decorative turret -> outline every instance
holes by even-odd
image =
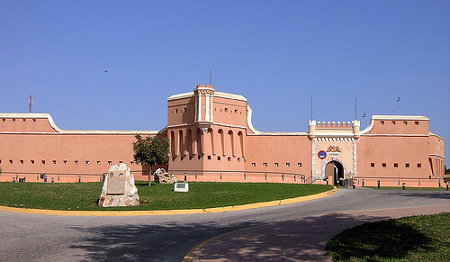
[[[213,99],[215,91],[212,85],[197,85],[194,90],[195,100],[195,122],[199,126],[203,133],[207,131],[213,121]]]

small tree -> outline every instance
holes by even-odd
[[[135,137],[137,141],[133,142],[134,160],[138,163],[142,165],[150,165],[149,176],[149,187],[151,184],[151,178],[152,166],[167,163],[168,160],[167,155],[170,144],[169,139],[165,138],[160,139],[155,136],[153,137],[146,137],[144,140],[140,134],[136,134]]]

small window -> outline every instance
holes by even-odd
[[[266,167],[267,167],[267,163],[263,163],[263,166]]]
[[[24,162],[24,160],[20,160],[20,163],[23,164]]]
[[[252,163],[252,167],[256,167],[256,163]]]
[[[23,119],[23,122],[26,122],[26,119]]]
[[[199,155],[198,154],[197,159],[200,160],[201,156]]]
[[[225,108],[225,112],[228,112],[228,108]]]
[[[178,109],[175,109],[175,113],[178,113]]]
[[[298,167],[302,167],[302,163],[298,163]]]
[[[238,156],[237,161],[240,162],[241,158],[240,159]]]
[[[371,165],[370,163],[371,167],[375,167],[375,163],[371,163]]]
[[[236,113],[238,113],[238,110],[236,109],[233,111]]]
[[[11,159],[9,160],[10,164],[13,164],[13,160]]]
[[[67,160],[63,160],[64,164],[67,165],[68,163],[68,161]]]
[[[13,119],[12,118],[13,122],[17,121],[14,119]]]
[[[386,163],[382,163],[382,167],[386,167]]]
[[[407,121],[403,121],[403,124],[406,125],[407,125]]]
[[[101,165],[101,161],[97,161],[97,165]],[[131,163],[133,163],[132,161]]]
[[[34,164],[36,162],[34,160],[30,160],[31,164]],[[0,162],[1,164],[1,160]]]
[[[211,160],[211,156],[208,156],[207,159],[210,160]]]
[[[394,167],[397,168],[398,167],[398,163],[394,163]]]
[[[120,164],[124,162],[120,160],[119,162]]]
[[[131,166],[132,165],[135,165],[135,162],[134,161],[130,161]],[[99,160],[99,162],[100,162],[100,161]]]
[[[231,157],[228,157],[228,161],[231,161]]]
[[[392,124],[395,125],[397,123],[394,121],[392,121]]]
[[[275,167],[278,167],[278,163],[275,163]]]
[[[80,163],[78,162],[80,161],[76,160],[73,162],[77,165]]]
[[[410,164],[409,163],[405,163],[405,167],[408,168],[410,167]]]
[[[417,168],[421,168],[421,163],[417,163]]]
[[[286,163],[286,167],[290,167],[290,163]]]
[[[217,158],[220,162],[221,158],[219,155]]]
[[[42,164],[45,164],[47,162],[45,160],[41,160]]]
[[[86,164],[89,165],[90,163],[90,161],[86,161]]]
[[[415,121],[415,125],[419,125],[419,121]]]
[[[36,121],[36,119],[33,119],[34,124]]]
[[[108,161],[108,165],[112,165],[112,161]]]
[[[57,162],[56,160],[51,161],[54,163],[52,164],[55,164],[56,166]]]
[[[384,125],[384,121],[380,121],[380,124],[383,125]]]

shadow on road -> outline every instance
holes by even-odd
[[[186,254],[199,243],[217,235],[241,228],[254,226],[254,223],[246,223],[224,227],[219,227],[215,224],[193,224],[190,226],[180,226],[173,223],[169,223],[163,226],[145,225],[127,225],[125,226],[107,225],[96,227],[71,227],[71,229],[82,231],[84,235],[92,233],[92,236],[83,238],[78,240],[78,244],[69,247],[83,251],[78,253],[83,254],[81,260],[84,261],[181,261]],[[133,219],[128,217],[123,219]]]

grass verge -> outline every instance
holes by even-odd
[[[448,261],[450,254],[450,213],[442,213],[436,215],[418,216],[414,216],[398,219],[394,219],[365,224],[346,230],[329,240],[326,245],[326,254],[332,257],[334,261]]]
[[[196,182],[189,183],[189,193],[173,192],[174,185],[166,184],[153,184],[150,188],[147,182],[136,181],[141,204],[137,207],[117,207],[103,208],[96,205],[97,200],[101,193],[103,183],[14,183],[8,182],[0,183],[0,205],[14,207],[56,210],[115,211],[156,210],[169,210],[207,208],[239,205],[285,199],[321,193],[331,190],[333,187],[329,185],[250,183],[230,183]]]

